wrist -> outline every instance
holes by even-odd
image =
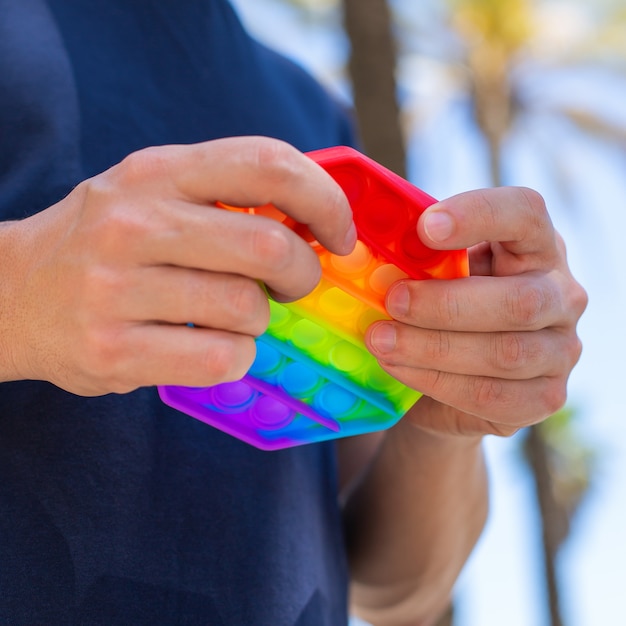
[[[27,249],[21,222],[12,221],[0,223],[0,275],[2,279],[0,283],[0,318],[2,322],[0,329],[0,381],[5,382],[31,378],[28,373],[28,367],[25,359],[23,321],[26,315],[20,296],[20,286],[25,285],[23,251]]]
[[[433,438],[433,442],[440,441],[445,442],[450,445],[457,445],[461,446],[479,443],[485,435],[492,434],[503,436],[509,434],[504,427],[479,416],[466,413],[460,410],[424,395],[418,402],[411,407],[405,415],[401,423],[406,427],[412,426],[418,430],[430,434]],[[510,435],[517,430],[512,428]]]
[[[479,434],[463,435],[442,431],[438,431],[425,427],[406,417],[389,430],[388,436],[399,449],[404,451],[408,454],[415,454],[418,449],[419,453],[443,459],[453,456],[463,456],[468,455],[473,456],[477,453],[482,454],[483,435]]]

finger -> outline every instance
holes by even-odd
[[[419,235],[427,245],[437,249],[467,248],[485,241],[501,243],[504,249],[513,254],[521,256],[536,256],[540,259],[553,258],[557,253],[554,229],[542,197],[530,189],[514,187],[503,187],[463,193],[435,204],[428,208],[421,217],[418,226]]]
[[[330,175],[309,158],[285,142],[265,137],[238,137],[185,146],[171,146],[160,150],[169,150],[168,173],[182,196],[203,204],[219,202],[240,207],[258,206],[271,203],[299,222],[306,224],[321,244],[331,251],[340,254],[349,254],[356,241],[356,233],[352,219],[352,211],[343,191]]]
[[[266,294],[256,281],[236,275],[202,271],[171,266],[142,268],[128,275],[124,290],[116,300],[119,315],[124,319],[137,322],[155,321],[173,324],[192,323],[196,326],[218,329],[254,336],[262,334],[266,329],[269,322],[269,307]]]
[[[294,300],[308,294],[320,281],[321,271],[318,257],[310,245],[281,223],[266,217],[228,211],[212,207],[201,207],[187,203],[178,203],[173,206],[155,207],[154,211],[162,213],[159,218],[160,228],[154,229],[142,253],[150,263],[157,265],[167,264],[218,272],[237,274],[262,281],[283,300]]]
[[[569,293],[561,288],[559,274],[555,275],[554,280],[545,280],[541,274],[527,273],[522,275],[496,278],[480,276],[451,280],[412,281],[408,280],[400,281],[392,286],[386,296],[386,309],[395,320],[423,328],[476,332],[520,331],[536,330],[552,326],[565,326],[570,324],[577,314],[564,294]]]
[[[99,376],[99,384],[105,381],[109,389],[125,392],[142,386],[165,385],[178,385],[194,387],[202,387],[237,380],[244,376],[253,362],[256,354],[254,339],[250,336],[209,329],[150,324],[136,326],[126,330],[123,337],[109,355],[112,368],[105,375]]]
[[[566,399],[566,380],[558,377],[541,377],[522,381],[480,376],[468,376],[429,369],[418,369],[389,365],[381,363],[382,368],[401,382],[431,398],[465,413],[496,423],[519,428],[539,422],[558,411],[564,404]]]
[[[580,356],[579,343],[571,341],[566,334],[553,330],[546,330],[535,332],[479,333],[463,333],[422,329],[392,322],[380,322],[372,325],[366,334],[366,341],[374,356],[388,365],[437,370],[455,374],[491,377],[515,380],[523,380],[544,376],[556,376],[572,367]]]
[[[487,242],[484,242],[468,248],[469,270],[471,276],[490,276],[494,275],[493,264],[493,253],[491,244]]]

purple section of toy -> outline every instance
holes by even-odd
[[[257,339],[257,355],[248,375],[240,381],[202,389],[178,387],[160,388],[161,397],[166,403],[181,409],[199,419],[263,449],[275,449],[383,429],[397,422],[419,394],[405,387],[382,370],[372,355],[352,338],[344,337],[320,326],[310,319],[301,316],[288,305],[271,302],[272,316],[268,331]]]
[[[249,375],[238,381],[205,388],[161,387],[159,392],[163,401],[206,423],[261,449],[272,450],[382,429],[398,421],[400,414],[392,415],[369,403],[358,392],[358,388],[349,381],[338,381],[340,377],[324,378],[324,369],[305,359],[294,360],[280,354],[281,364],[274,383]]]

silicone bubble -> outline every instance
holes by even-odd
[[[300,224],[271,204],[258,207],[235,207],[217,202],[220,208],[249,214],[251,219],[270,218],[280,222],[308,242],[317,255],[322,269],[322,280],[311,293],[295,302],[282,304],[269,299],[271,316],[267,331],[256,339],[257,355],[249,371],[242,380],[201,388],[161,386],[158,392],[165,403],[249,444],[265,450],[274,450],[371,432],[393,426],[420,397],[419,391],[407,387],[388,374],[366,348],[364,336],[372,322],[390,318],[385,307],[385,297],[390,287],[399,280],[453,279],[468,276],[468,263],[466,250],[438,251],[430,249],[419,239],[417,226],[420,216],[435,199],[356,150],[341,146],[309,153],[309,157],[330,174],[342,188],[352,208],[358,239],[354,250],[344,257],[333,254],[317,242],[304,224]]]

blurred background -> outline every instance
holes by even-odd
[[[544,424],[505,440],[491,438],[485,442],[491,468],[492,504],[488,525],[457,586],[451,613],[442,623],[458,626],[591,626],[626,623],[623,606],[626,581],[626,382],[624,378],[626,283],[621,256],[626,243],[626,3],[609,0],[233,0],[244,22],[256,37],[294,59],[316,75],[339,98],[356,107],[364,151],[436,197],[443,198],[467,189],[504,184],[530,186],[542,192],[556,225],[566,239],[572,271],[589,293],[591,303],[579,326],[585,353],[570,379],[568,405]]]

